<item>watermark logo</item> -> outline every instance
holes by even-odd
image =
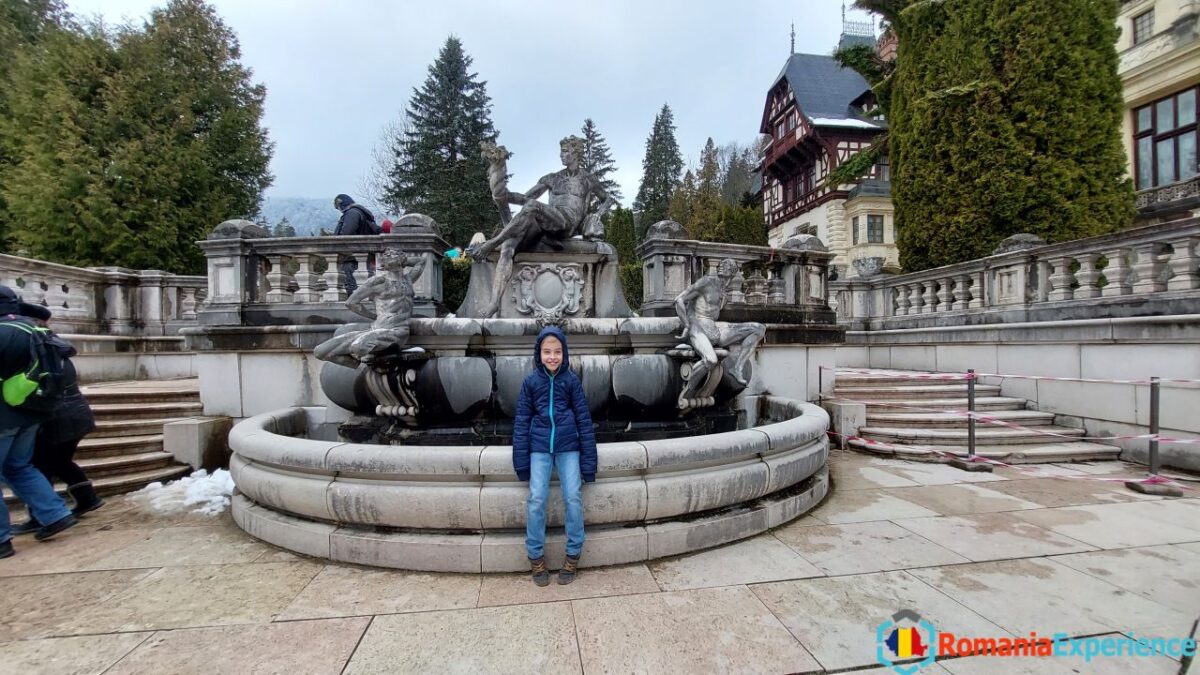
[[[936,656],[937,632],[936,628],[915,611],[905,609],[897,612],[877,627],[876,634],[877,659],[880,664],[890,668],[900,675],[912,675],[933,664]]]

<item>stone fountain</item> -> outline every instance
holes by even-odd
[[[768,312],[766,305],[731,301],[744,281],[740,262],[730,256],[692,274],[662,316],[635,316],[622,293],[616,251],[603,240],[602,216],[613,203],[594,178],[578,167],[579,139],[562,141],[564,169],[544,177],[526,194],[507,191],[503,146],[482,148],[493,166],[491,187],[502,221],[495,235],[467,249],[473,262],[467,298],[452,316],[414,316],[415,289],[428,265],[399,245],[382,248],[378,274],[365,280],[345,304],[371,323],[349,321],[316,347],[321,387],[330,402],[350,413],[335,423],[324,406],[296,406],[252,416],[230,433],[231,466],[238,488],[233,517],[249,533],[284,548],[337,561],[430,571],[495,572],[527,569],[523,536],[526,489],[512,471],[510,439],[518,389],[530,369],[533,339],[545,324],[560,325],[569,335],[572,367],[583,381],[600,444],[598,480],[583,489],[588,536],[585,563],[592,565],[627,563],[693,551],[757,534],[803,514],[825,496],[828,416],[816,405],[766,392],[755,374],[755,353],[764,338],[798,341],[808,332],[830,329],[832,313],[815,321],[811,308]],[[552,488],[547,553],[561,555],[561,504]],[[808,276],[775,272],[775,290],[808,288]],[[809,241],[788,254],[828,263],[829,255]],[[665,241],[682,228],[668,221],[651,228],[654,237]],[[772,321],[725,322],[723,312]]]

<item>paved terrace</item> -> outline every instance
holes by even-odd
[[[15,558],[0,561],[0,669],[4,673],[156,673],[615,672],[891,672],[875,664],[874,628],[898,608],[913,608],[942,630],[975,636],[1132,633],[1149,636],[1185,636],[1200,611],[1200,498],[1165,500],[1134,494],[1117,484],[1079,478],[1138,474],[1138,468],[1118,462],[1042,466],[1035,469],[1072,479],[1034,478],[1008,468],[991,475],[837,452],[832,457],[834,492],[813,514],[767,535],[695,555],[652,563],[584,571],[575,585],[538,589],[523,575],[469,576],[397,572],[328,564],[281,551],[244,535],[228,517],[148,515],[129,499],[117,498],[74,530],[47,544],[20,537]],[[964,658],[941,661],[921,674],[1175,674],[1181,664],[1168,658],[1109,657],[1098,660]]]

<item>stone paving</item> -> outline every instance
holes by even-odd
[[[941,465],[918,464],[839,452],[831,456],[832,494],[818,509],[791,524],[751,540],[678,558],[613,568],[585,569],[573,586],[537,588],[523,575],[456,575],[400,572],[331,564],[278,550],[242,534],[228,516],[146,514],[131,500],[119,497],[66,535],[45,544],[20,536],[15,557],[0,562],[0,673],[380,673],[411,672],[618,673],[631,672],[892,673],[876,663],[874,628],[898,609],[913,608],[941,629],[981,637],[1038,634],[1185,636],[1200,613],[1200,495],[1170,501],[1132,493],[1116,483],[1072,479],[1085,476],[1138,475],[1139,468],[1117,462],[1040,466],[1037,470],[1064,478],[1033,478],[1015,469],[975,475]],[[961,658],[944,660],[919,672],[943,675],[1091,673],[1166,675],[1179,672],[1180,662],[1158,656],[1059,659]]]

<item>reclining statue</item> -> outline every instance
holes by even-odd
[[[500,307],[503,292],[510,280],[515,252],[529,250],[541,240],[554,249],[562,249],[561,241],[577,236],[595,240],[604,239],[601,219],[616,203],[597,178],[580,167],[584,149],[584,139],[572,136],[562,139],[560,157],[566,169],[544,176],[525,194],[508,192],[502,163],[510,154],[500,146],[484,143],[480,151],[494,166],[489,172],[489,184],[503,218],[508,203],[523,205],[521,209],[507,221],[497,234],[483,243],[470,246],[466,251],[476,262],[483,262],[496,248],[500,249],[490,301],[482,313],[483,318],[494,316]],[[549,203],[539,202],[538,198],[549,191]],[[594,201],[601,202],[595,212],[588,213]]]
[[[383,273],[371,277],[351,294],[346,303],[351,310],[374,321],[369,328],[344,333],[333,337],[317,346],[313,354],[319,359],[356,369],[360,363],[372,363],[379,354],[393,347],[400,349],[407,343],[409,332],[409,321],[412,317],[415,294],[413,284],[422,274],[424,264],[415,264],[405,273],[408,257],[398,247],[389,247],[383,251],[378,264]]]
[[[724,369],[737,383],[744,386],[749,384],[743,375],[744,367],[765,335],[765,325],[755,322],[718,324],[717,319],[726,300],[726,290],[740,268],[732,258],[720,261],[716,274],[709,274],[699,279],[677,296],[674,305],[684,327],[679,339],[687,339],[699,358],[693,366],[686,386],[680,397],[681,400],[691,399],[705,382],[709,373],[718,366],[719,360],[715,348],[729,349],[726,361],[732,360],[732,367]]]

